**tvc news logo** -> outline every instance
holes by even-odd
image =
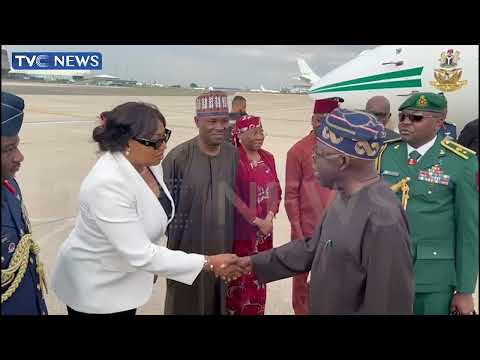
[[[16,70],[102,70],[102,55],[98,52],[14,52],[12,55],[12,68]]]

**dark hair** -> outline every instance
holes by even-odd
[[[154,135],[158,128],[158,121],[161,121],[165,127],[167,122],[164,117],[155,105],[139,102],[127,102],[116,107],[112,110],[103,112],[100,114],[103,124],[94,128],[92,137],[94,141],[97,142],[101,151],[109,151],[113,152],[124,151],[127,147],[129,140],[134,137],[150,138]]]

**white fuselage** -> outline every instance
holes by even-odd
[[[447,120],[456,124],[458,132],[462,129],[467,122],[478,118],[478,104],[479,48],[475,45],[386,45],[365,51],[355,58],[331,71],[314,83],[310,89],[310,96],[316,99],[320,99],[338,96],[345,100],[341,107],[355,109],[364,109],[369,98],[376,95],[382,95],[388,98],[391,104],[392,122],[395,127],[398,123],[398,107],[413,91],[444,93],[448,102],[448,111]],[[446,63],[445,56],[451,48],[460,56],[452,66],[451,57]]]

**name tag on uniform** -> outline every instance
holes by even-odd
[[[398,172],[386,170],[385,169],[382,173],[382,175],[386,175],[398,177],[400,176],[400,173]]]

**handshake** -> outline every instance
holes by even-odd
[[[206,256],[206,263],[203,270],[209,271],[213,271],[216,277],[220,277],[223,281],[229,282],[237,279],[243,276],[252,272],[252,265],[251,260],[249,256],[243,257],[239,257],[233,254],[218,254],[220,255]]]

